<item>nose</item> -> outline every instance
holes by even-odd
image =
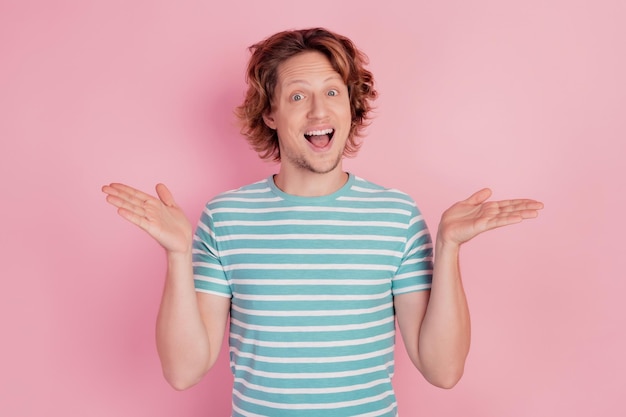
[[[308,115],[309,118],[314,119],[323,119],[327,116],[328,112],[327,105],[324,99],[324,97],[317,94],[314,94],[309,101],[310,105]]]

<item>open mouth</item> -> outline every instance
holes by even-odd
[[[306,132],[304,135],[307,140],[314,146],[317,148],[323,148],[327,146],[330,142],[334,134],[335,130],[330,128],[328,129],[318,130]]]

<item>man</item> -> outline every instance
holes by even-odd
[[[396,318],[410,359],[429,382],[444,389],[456,385],[462,374],[470,343],[470,320],[458,265],[459,246],[484,231],[536,217],[543,204],[530,200],[486,201],[492,192],[485,188],[443,213],[434,248],[422,217],[413,201],[405,193],[381,187],[342,170],[342,157],[358,150],[358,140],[376,94],[371,73],[364,68],[367,59],[346,37],[318,28],[279,33],[251,47],[252,55],[248,70],[248,91],[244,104],[238,110],[244,133],[262,157],[281,161],[278,173],[262,181],[219,195],[207,204],[194,235],[191,226],[166,187],[160,183],[156,188],[158,199],[123,184],[103,186],[108,202],[117,207],[120,215],[148,232],[165,248],[168,265],[162,301],[157,320],[157,346],[166,380],[176,389],[184,389],[198,382],[216,361],[230,313],[229,337],[231,366],[234,375],[233,416],[355,416],[396,416],[397,406],[391,383]]]

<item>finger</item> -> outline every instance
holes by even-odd
[[[497,206],[501,212],[509,212],[527,210],[539,210],[543,208],[543,203],[534,200],[526,199],[516,199],[512,200],[505,200],[494,202]]]
[[[493,229],[502,227],[519,223],[523,221],[523,219],[521,216],[513,215],[503,217],[497,217],[491,220],[489,225],[489,229]]]
[[[106,202],[116,207],[120,208],[125,206],[126,205],[130,205],[130,203],[126,200],[114,194],[108,194],[105,199]]]
[[[488,199],[492,194],[492,191],[488,188],[484,188],[476,192],[466,199],[465,201],[470,204],[477,205],[482,203]]]
[[[115,195],[108,195],[105,200],[110,204],[118,208],[118,213],[120,213],[120,210],[128,215],[122,215],[122,217],[127,218],[131,215],[141,216],[142,217],[146,215],[146,208],[147,204],[140,203],[136,204],[132,202],[125,198],[121,198]]]
[[[519,210],[521,211],[507,212],[501,212],[496,216],[490,219],[487,223],[487,228],[490,229],[505,226],[522,222],[524,220],[529,219],[536,218],[539,214],[537,210]]]
[[[144,208],[149,203],[160,202],[156,198],[137,189],[121,184],[114,183],[103,187],[103,191],[108,194],[107,201],[118,207],[123,207],[135,212],[136,208]]]
[[[539,214],[537,210],[523,210],[519,212],[519,215],[524,219],[529,219],[538,217]]]
[[[150,199],[154,199],[154,197],[135,188],[119,183],[112,183],[109,185],[103,187],[103,191],[109,194],[116,195],[122,198],[126,195],[128,200],[142,202]]]
[[[129,210],[121,206],[117,211],[119,215],[128,221],[136,225],[142,229],[147,231],[149,227],[150,223],[144,215],[140,214],[133,210]]]
[[[164,184],[160,183],[156,185],[156,191],[159,198],[166,206],[172,207],[176,206],[172,193],[169,190]]]

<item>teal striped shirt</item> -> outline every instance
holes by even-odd
[[[233,399],[233,416],[397,416],[397,405],[391,382],[394,370],[395,325],[393,295],[430,289],[432,277],[432,242],[424,220],[412,199],[400,191],[384,188],[350,174],[346,185],[331,195],[320,197],[299,197],[286,194],[276,187],[272,178],[221,194],[207,204],[201,216],[194,239],[193,255],[196,290],[231,298],[231,311],[229,339],[231,368],[234,376]]]

